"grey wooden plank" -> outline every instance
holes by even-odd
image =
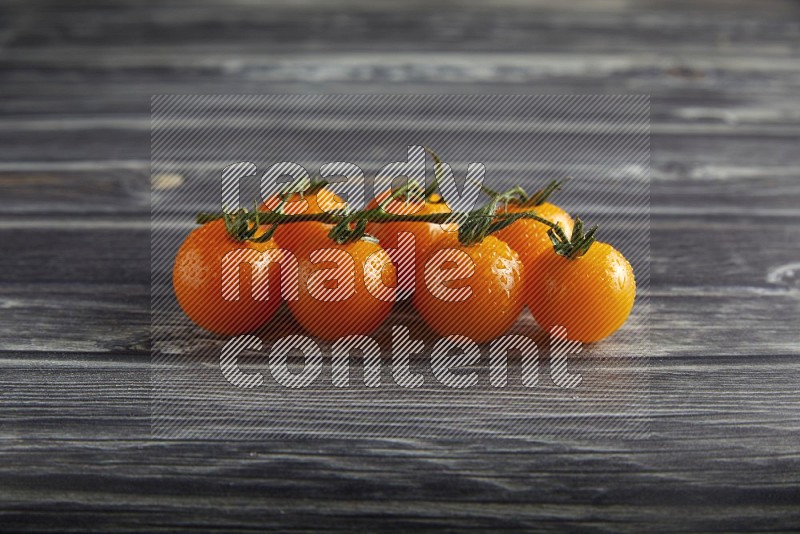
[[[67,519],[78,528],[84,524],[107,528],[138,529],[221,530],[230,531],[230,523],[237,522],[233,531],[270,530],[317,530],[322,525],[335,530],[371,530],[377,528],[391,530],[430,529],[475,530],[517,529],[543,531],[611,531],[634,532],[645,530],[677,532],[716,531],[725,532],[790,531],[797,520],[796,512],[792,506],[767,504],[748,506],[717,503],[690,505],[690,498],[701,499],[700,491],[689,491],[679,503],[670,505],[656,504],[645,507],[639,504],[627,505],[583,504],[512,504],[409,500],[394,502],[360,500],[336,501],[234,497],[218,497],[212,501],[220,504],[209,508],[210,496],[198,497],[191,503],[179,497],[166,498],[162,495],[127,497],[131,500],[121,505],[109,502],[97,493],[79,493],[67,504],[49,503],[45,495],[39,498],[48,504],[48,511],[35,518],[24,513],[34,509],[32,504],[19,504],[15,513],[8,515],[8,523],[14,527],[22,525],[39,530],[50,525],[54,517]],[[733,491],[728,501],[746,498],[751,492]],[[444,479],[440,484],[464,483],[457,479]],[[586,482],[565,478],[563,484]],[[663,490],[655,493],[662,497],[670,493]],[[250,488],[258,496],[258,488]]]
[[[52,351],[64,353],[85,352],[145,354],[149,349],[150,295],[148,284],[123,285],[119,280],[110,284],[97,283],[85,284],[65,282],[50,283],[37,277],[35,283],[24,285],[3,285],[0,336],[0,351],[17,350],[40,350],[46,346]],[[62,256],[61,262],[67,262]]]
[[[632,449],[665,446],[671,440],[685,439],[684,447],[690,447],[690,442],[716,439],[721,450],[725,445],[748,443],[764,455],[774,451],[791,454],[792,443],[769,438],[782,435],[788,440],[799,429],[795,415],[800,405],[794,386],[798,374],[797,351],[784,357],[755,354],[709,358],[713,363],[678,365],[666,358],[655,358],[648,364],[649,404],[639,416],[650,420],[651,438],[627,442]],[[0,398],[3,414],[0,420],[0,432],[5,440],[23,439],[78,440],[138,440],[150,438],[151,369],[146,353],[136,358],[120,352],[99,357],[82,353],[47,353],[3,353],[3,394]],[[321,408],[335,406],[335,417],[344,417],[360,407],[359,398],[319,387],[308,400],[308,406]],[[448,416],[442,409],[440,398],[421,391],[404,409],[408,418],[424,417],[431,429]],[[514,396],[484,393],[486,408],[499,401],[508,402],[508,413],[525,410],[533,416],[548,405],[546,390],[529,396],[530,407],[515,405]],[[545,440],[553,442],[616,443],[600,432],[581,439],[557,438],[550,432],[526,435],[528,440]],[[181,399],[200,404],[230,401],[212,394],[201,392]],[[620,406],[598,402],[594,409],[596,417],[620,415]],[[287,406],[283,408],[288,417],[303,417],[307,407]],[[317,433],[309,432],[307,438],[329,438],[332,434],[319,429]],[[260,425],[273,429],[275,422],[265,417]],[[200,423],[199,435],[211,435]],[[423,436],[404,440],[430,442]],[[481,438],[493,444],[492,433]],[[267,443],[280,443],[284,440],[265,439]],[[50,360],[45,368],[41,365],[45,356]],[[375,415],[358,410],[366,418]]]
[[[420,58],[413,54],[400,55],[363,53],[353,56],[336,54],[301,57],[285,64],[254,53],[253,65],[245,64],[232,74],[224,68],[224,62],[243,62],[239,50],[231,50],[228,55],[206,60],[211,66],[174,65],[156,73],[146,65],[125,69],[113,65],[106,71],[88,70],[75,78],[72,70],[54,65],[32,70],[23,65],[3,68],[4,92],[16,98],[3,103],[3,109],[11,113],[28,113],[33,115],[51,110],[64,114],[102,109],[117,113],[131,110],[140,113],[147,112],[150,95],[191,93],[204,94],[321,93],[395,93],[418,94],[442,93],[597,94],[648,94],[661,99],[682,100],[687,103],[757,104],[761,106],[791,108],[792,97],[797,92],[797,78],[790,59],[771,70],[764,59],[754,57],[751,64],[723,68],[712,58],[704,62],[670,58],[654,53],[629,66],[627,56],[595,56],[569,64],[570,55],[521,56],[491,55],[480,57],[427,53]],[[91,79],[91,91],[87,91],[83,79]],[[185,58],[177,56],[174,63],[186,63]],[[208,55],[200,55],[194,60],[201,63]],[[383,85],[391,81],[391,92]]]
[[[151,185],[149,163],[136,169],[121,167],[90,168],[82,170],[60,170],[56,172],[44,170],[24,172],[0,172],[0,214],[28,217],[27,222],[34,223],[34,216],[41,222],[54,217],[99,216],[117,215],[122,220],[131,220],[130,215],[138,215],[140,220],[150,214]],[[6,222],[14,219],[10,217]]]
[[[618,6],[609,4],[566,12],[530,9],[495,10],[446,8],[417,4],[389,11],[363,4],[355,11],[336,11],[335,17],[322,5],[310,10],[283,5],[264,12],[244,3],[214,14],[214,24],[206,23],[213,4],[198,7],[177,3],[160,7],[160,17],[146,16],[121,4],[115,9],[97,6],[77,10],[62,4],[45,5],[47,9],[31,8],[27,17],[21,17],[0,61],[7,91],[17,98],[3,103],[9,110],[41,113],[63,102],[62,112],[79,109],[90,112],[107,101],[117,113],[126,108],[145,111],[144,100],[155,92],[180,92],[187,87],[196,92],[332,91],[365,90],[365,83],[392,84],[392,91],[530,91],[532,86],[541,92],[646,92],[664,98],[739,100],[745,95],[767,104],[778,97],[790,104],[797,89],[796,64],[792,56],[792,43],[798,39],[795,4],[781,1],[757,10],[748,9],[747,22],[742,22],[742,4],[731,3],[739,12],[683,6],[680,12],[654,2]],[[95,91],[88,103],[83,79],[91,79]],[[373,52],[365,53],[361,44],[367,39]]]
[[[97,440],[71,439],[68,430],[61,441],[7,441],[2,451],[3,497],[10,505],[4,514],[10,524],[47,526],[53,512],[103,525],[119,512],[116,521],[133,526],[148,522],[188,527],[185,522],[206,528],[225,525],[300,526],[313,529],[320,521],[351,526],[386,521],[396,525],[448,525],[452,527],[540,526],[547,529],[586,524],[635,530],[659,522],[673,530],[749,530],[755,520],[768,529],[788,529],[797,519],[798,452],[790,442],[791,433],[784,433],[785,441],[764,438],[780,435],[767,419],[761,426],[770,430],[739,432],[723,411],[705,410],[688,420],[684,409],[668,413],[659,418],[670,420],[654,440],[628,442],[511,441],[462,443],[418,440],[258,442],[144,442],[121,437],[117,428],[113,438],[104,437],[103,424],[95,424]],[[691,386],[673,376],[675,400]],[[26,513],[38,505],[49,510],[37,520]],[[113,408],[124,405],[109,394],[99,397]],[[73,407],[67,403],[66,428]],[[124,419],[129,423],[142,420],[129,415]],[[703,387],[701,379],[691,385]],[[24,472],[13,466],[26,465]]]
[[[746,374],[733,362],[692,368],[692,374],[678,373],[668,360],[655,360],[651,366],[652,439],[631,441],[536,438],[529,440],[434,441],[422,439],[356,441],[320,440],[305,441],[211,442],[141,441],[149,437],[149,371],[146,362],[121,362],[114,357],[102,359],[66,355],[53,369],[43,369],[23,352],[4,359],[4,391],[12,401],[4,402],[2,422],[4,479],[13,481],[0,492],[24,497],[24,487],[34,490],[45,474],[68,482],[73,469],[113,484],[130,484],[135,472],[143,489],[157,483],[196,484],[191,468],[208,486],[225,486],[253,464],[252,481],[264,492],[285,497],[334,498],[333,488],[362,479],[366,482],[348,488],[348,500],[370,495],[371,487],[382,486],[388,476],[399,485],[383,496],[389,501],[424,495],[436,499],[473,502],[484,501],[486,488],[476,486],[472,492],[464,480],[506,489],[502,502],[557,502],[570,505],[582,501],[580,494],[558,492],[556,487],[588,478],[604,487],[605,502],[633,501],[639,504],[685,504],[714,487],[717,491],[706,496],[725,505],[742,502],[790,506],[796,502],[799,454],[791,437],[797,432],[796,411],[800,402],[791,385],[798,372],[796,358],[764,364],[744,363]],[[430,474],[430,465],[446,469],[446,476],[463,480],[455,493],[426,482],[423,471],[438,479],[445,473]],[[26,457],[27,472],[17,474],[15,466]],[[776,491],[768,495],[759,491],[767,483]],[[91,492],[96,483],[88,483],[80,492]],[[285,476],[295,470],[300,476],[296,479]],[[84,465],[91,457],[104,460]],[[201,466],[196,463],[198,456],[207,459]],[[228,491],[248,492],[241,486]],[[47,462],[54,454],[59,463]],[[58,406],[49,401],[58,395]],[[327,486],[316,493],[316,484]],[[660,492],[649,484],[661,484]],[[777,381],[786,385],[776,390]]]
[[[53,241],[53,227],[21,231],[11,228],[1,239],[5,271],[2,276],[3,283],[8,284],[24,282],[42,284],[62,283],[135,284],[149,286],[149,224],[145,221],[138,231],[122,233],[114,226],[92,230],[93,224],[70,231],[69,225],[62,225],[57,244]]]
[[[169,500],[144,497],[133,499],[131,504],[115,505],[91,494],[84,499],[76,499],[81,512],[69,512],[69,505],[50,505],[57,513],[45,513],[36,518],[25,514],[32,506],[20,506],[18,514],[8,514],[11,526],[23,525],[40,531],[55,517],[64,517],[78,524],[128,530],[190,530],[231,531],[230,524],[235,521],[234,532],[258,530],[318,530],[322,524],[328,529],[345,531],[383,529],[395,531],[444,529],[474,531],[508,529],[550,532],[567,530],[582,532],[610,531],[633,532],[645,530],[676,532],[716,531],[725,532],[752,532],[751,528],[773,531],[790,531],[798,516],[790,506],[763,505],[750,507],[739,505],[655,505],[651,506],[586,504],[579,505],[462,503],[431,501],[372,502],[363,500],[348,502],[316,502],[263,498],[258,500],[224,497],[218,509],[203,506],[210,498],[196,498],[200,505],[193,506],[184,499],[174,498]],[[673,525],[661,528],[652,525]]]
[[[330,71],[329,63],[336,65],[339,58],[334,56],[293,72],[284,68],[282,78],[246,72],[239,74],[184,71],[159,73],[131,71],[101,75],[94,73],[76,78],[69,71],[59,72],[52,69],[4,71],[4,93],[15,98],[0,100],[0,109],[9,118],[39,117],[51,114],[55,117],[94,116],[134,116],[140,119],[149,113],[151,96],[155,94],[192,94],[384,93],[383,84],[388,76],[393,80],[391,93],[412,94],[640,94],[645,92],[653,97],[653,118],[686,121],[696,120],[697,114],[708,119],[739,122],[758,121],[770,122],[797,121],[793,111],[798,84],[796,75],[780,75],[762,71],[734,75],[721,71],[711,78],[689,79],[679,74],[682,63],[677,61],[666,62],[663,66],[617,71],[604,76],[587,72],[541,74],[546,65],[531,64],[520,67],[498,65],[490,74],[478,78],[444,57],[427,59],[432,66],[425,68],[410,68],[405,58],[397,58],[387,67],[385,58],[363,61],[364,67]],[[560,58],[553,58],[548,63],[552,71],[557,66]],[[85,76],[91,79],[91,92],[82,81]],[[449,73],[446,81],[441,72]],[[674,117],[667,114],[674,109]]]
[[[69,222],[77,224],[79,215],[89,227],[92,220],[98,221],[98,225],[115,223],[121,228],[141,228],[151,214],[151,191],[175,190],[184,187],[187,182],[220,180],[218,173],[182,174],[162,182],[150,176],[150,162],[85,161],[72,163],[56,162],[45,164],[38,162],[18,163],[24,170],[0,170],[0,228],[22,227],[37,228]],[[689,161],[676,153],[672,161],[662,155],[663,165],[651,170],[650,207],[652,216],[668,219],[707,217],[709,221],[740,218],[761,219],[790,220],[798,215],[798,200],[800,196],[800,169],[774,166],[745,168],[726,165],[711,165]],[[526,171],[526,187],[532,191],[544,182],[544,169]],[[568,202],[572,191],[586,189],[588,185],[574,179],[554,200]],[[487,176],[487,180],[498,188],[518,183],[509,171],[505,176]],[[182,203],[188,221],[201,206],[187,198]],[[370,159],[365,168],[375,168],[386,162]],[[558,175],[559,164],[546,170],[548,175]],[[570,169],[570,163],[564,163],[562,175]],[[311,173],[316,168],[309,165]],[[604,198],[603,203],[613,199]]]
[[[728,136],[694,135],[689,131],[668,136],[652,135],[651,142],[653,151],[652,162],[655,179],[693,179],[758,176],[797,176],[800,169],[795,148],[797,137],[789,133],[769,136],[769,142],[763,142],[764,137],[755,135],[735,135]],[[0,141],[5,145],[0,157],[0,164],[12,170],[25,170],[27,161],[37,165],[27,165],[34,171],[46,164],[56,168],[58,163],[96,161],[96,154],[102,154],[106,160],[134,160],[143,167],[150,158],[149,132],[105,132],[92,130],[83,136],[68,131],[38,132],[20,132],[0,131]],[[266,160],[263,165],[278,157],[232,154],[230,147],[219,146],[209,150],[209,154],[200,161],[209,160],[221,168],[232,161],[239,161],[243,157]],[[293,152],[276,152],[283,158],[302,154],[302,147],[318,142],[323,137],[296,132],[287,136],[286,142],[295,141]],[[568,165],[566,159],[548,158],[540,163],[542,169],[549,172],[557,172]],[[525,147],[521,140],[516,143],[522,151]],[[590,156],[593,150],[590,144],[586,150]]]
[[[771,355],[796,355],[800,349],[796,321],[800,304],[796,288],[759,289],[739,286],[725,287],[695,287],[651,289],[650,336],[652,356],[681,358],[727,356],[739,358],[767,357]],[[3,286],[2,326],[0,330],[0,351],[27,350],[51,352],[143,353],[148,347],[150,317],[148,308],[149,290],[146,286],[135,286],[127,290],[117,285],[73,285],[67,289],[45,284]],[[181,320],[177,331],[187,338],[218,342]],[[398,311],[391,320],[422,328],[417,317]],[[536,332],[522,317],[517,326],[523,332]]]
[[[26,25],[7,45],[14,48],[75,44],[100,46],[134,42],[141,46],[154,45],[167,46],[178,43],[226,45],[271,42],[275,47],[283,43],[287,48],[360,47],[366,42],[409,49],[437,46],[447,48],[515,51],[527,49],[591,50],[599,46],[628,52],[644,47],[664,46],[674,48],[700,46],[706,49],[733,47],[745,39],[751,47],[779,47],[797,33],[790,16],[797,14],[796,4],[785,2],[772,2],[758,10],[739,2],[723,2],[711,9],[685,5],[677,12],[660,2],[638,2],[624,4],[580,2],[579,8],[554,10],[552,2],[504,3],[493,8],[472,4],[449,2],[445,5],[412,2],[389,9],[366,2],[346,2],[335,7],[316,2],[313,9],[282,2],[265,11],[245,2],[225,3],[226,9],[215,13],[215,25],[207,24],[209,15],[219,2],[183,4],[179,2],[167,2],[158,6],[158,18],[133,9],[127,4],[86,6],[82,8],[51,2],[33,3],[29,9],[35,10],[37,24]],[[747,12],[749,24],[742,24],[742,14]],[[691,27],[686,29],[686,18],[691,13]],[[426,39],[413,39],[409,35],[424,35]]]

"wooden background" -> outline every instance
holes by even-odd
[[[797,530],[800,519],[800,125],[800,6],[789,1],[730,2],[499,2],[494,5],[422,2],[380,4],[352,1],[337,8],[318,1],[261,5],[248,1],[77,3],[17,0],[0,5],[0,529],[107,530],[382,528],[438,527],[468,529],[740,531]],[[443,441],[416,439],[357,441],[166,441],[149,439],[149,189],[150,95],[186,92],[631,93],[652,95],[651,341],[658,349],[650,362],[652,434],[648,440]]]

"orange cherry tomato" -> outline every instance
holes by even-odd
[[[240,269],[238,275],[238,294],[234,300],[226,299],[223,293],[223,265],[226,255],[237,250],[245,251],[252,250],[260,253],[278,247],[272,239],[261,244],[248,241],[239,242],[229,237],[224,220],[217,220],[203,225],[191,232],[179,249],[173,269],[173,285],[179,305],[189,318],[200,327],[220,335],[237,335],[254,331],[270,320],[281,303],[280,287],[277,281],[269,284],[269,292],[263,300],[254,298],[252,288],[252,277],[247,269]]]
[[[457,229],[457,225],[448,223],[444,225],[440,224],[421,222],[372,222],[367,225],[366,231],[370,234],[377,237],[382,247],[388,251],[399,272],[402,268],[412,275],[406,280],[401,281],[398,289],[409,291],[414,290],[414,271],[419,270],[422,259],[426,257],[434,243],[448,233],[447,227],[454,233]],[[451,212],[446,203],[427,200],[405,200],[405,198],[397,198],[389,201],[383,207],[385,212],[396,215],[425,215]],[[403,255],[401,250],[398,250],[398,237],[403,232],[414,234],[414,257]],[[380,194],[368,205],[368,209],[373,209],[383,203],[393,193],[390,189]]]
[[[343,200],[328,189],[323,188],[302,193],[295,193],[281,206],[281,195],[275,195],[269,198],[262,204],[261,209],[273,211],[280,207],[280,212],[289,215],[316,214],[343,208],[344,204]],[[304,236],[307,232],[314,233],[327,233],[334,225],[313,221],[295,223],[279,225],[274,235],[275,240],[283,249],[292,250],[298,245],[297,236]]]
[[[489,341],[505,333],[516,320],[524,304],[524,278],[523,265],[518,255],[507,243],[490,235],[481,242],[470,246],[461,245],[456,234],[447,234],[432,247],[424,263],[425,268],[418,276],[417,288],[414,295],[414,305],[428,326],[441,336],[460,335],[467,337],[478,343]]]
[[[297,257],[299,266],[299,299],[287,301],[291,313],[309,334],[327,340],[331,340],[350,335],[366,335],[374,331],[388,316],[392,308],[396,283],[396,271],[387,253],[374,240],[362,239],[340,245],[327,237],[327,232],[313,227],[302,227],[298,224],[285,225],[293,232],[297,245],[293,251]]]
[[[526,279],[527,291],[531,291],[531,286],[539,283],[531,272],[533,264],[540,254],[548,250],[552,250],[553,245],[548,235],[549,226],[532,219],[521,219],[493,234],[510,245],[519,255],[528,272]],[[537,215],[554,223],[560,224],[566,235],[570,236],[572,232],[574,223],[569,214],[559,207],[547,201],[537,206],[526,207],[516,203],[501,206],[498,212],[515,213],[534,210]]]
[[[532,276],[538,280],[527,304],[538,324],[548,332],[555,326],[565,327],[567,339],[588,343],[599,341],[609,336],[622,326],[632,310],[636,289],[632,267],[622,254],[608,244],[595,241],[584,255],[571,259],[556,253],[551,245],[550,251],[540,255],[532,267]]]

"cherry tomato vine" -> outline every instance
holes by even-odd
[[[406,196],[412,198],[422,187],[414,181],[409,181],[377,207],[357,211],[335,210],[329,212],[293,215],[280,213],[280,207],[275,211],[258,210],[257,204],[253,209],[241,208],[232,212],[199,213],[195,219],[198,224],[224,219],[229,235],[237,241],[265,242],[270,240],[279,225],[314,221],[334,225],[328,237],[339,244],[372,237],[366,233],[367,223],[420,222],[439,224],[454,223],[458,225],[459,243],[468,246],[480,242],[489,235],[509,226],[520,219],[531,219],[547,226],[557,252],[571,258],[578,257],[587,251],[593,241],[597,226],[585,234],[580,231],[568,237],[561,226],[537,214],[535,206],[541,203],[561,186],[556,180],[530,197],[518,186],[500,194],[484,188],[491,198],[488,202],[479,208],[468,212],[437,213],[419,215],[387,213],[383,208],[388,201]],[[516,199],[524,206],[531,206],[531,210],[510,212],[500,206]],[[312,185],[305,193],[312,194],[328,185],[324,180]],[[262,225],[271,226],[265,232],[259,230]],[[422,195],[430,195],[425,189]]]
[[[330,191],[326,181],[297,182],[262,205],[212,213],[199,213],[195,221],[216,238],[217,248],[209,253],[209,261],[218,259],[224,248],[232,246],[271,249],[297,235],[297,243],[309,241],[321,247],[326,239],[334,241],[336,247],[358,253],[360,262],[383,250],[373,233],[381,235],[381,241],[401,230],[414,232],[426,246],[417,254],[426,260],[436,257],[443,247],[455,247],[471,257],[482,283],[475,286],[474,301],[464,304],[433,298],[426,292],[415,293],[414,304],[430,327],[443,335],[460,334],[476,336],[481,342],[495,338],[510,327],[525,303],[541,326],[565,325],[570,338],[592,343],[613,333],[628,318],[635,296],[635,282],[629,262],[610,245],[596,241],[597,225],[585,230],[583,221],[548,201],[565,183],[555,179],[530,195],[520,185],[500,192],[479,184],[489,201],[468,212],[451,212],[438,192],[444,166],[434,151],[426,149],[434,161],[435,178],[427,188],[412,179],[396,190],[385,190],[366,209],[352,210]],[[387,316],[392,305],[367,297],[365,290],[350,314],[355,322],[321,330],[316,319],[332,314],[329,304],[310,297],[302,285],[300,301],[288,303],[293,314],[308,331],[325,338],[371,331]],[[186,259],[179,254],[175,269],[175,287],[182,307],[199,325],[222,334],[253,329],[251,324],[235,325],[222,324],[205,309],[230,307],[234,316],[238,308],[218,298],[218,291],[192,295],[196,274],[184,265],[202,235],[187,238]],[[257,318],[270,318],[275,307],[262,307],[251,299],[236,305]],[[301,271],[308,278],[315,268],[303,247],[299,252]],[[299,198],[314,205],[302,213],[285,208]],[[442,233],[414,223],[454,226],[458,233]],[[491,318],[469,312],[475,306],[494,309]],[[300,223],[323,223],[301,225],[276,237],[279,227]],[[345,207],[325,210],[320,197],[324,196],[326,207],[339,202]],[[202,283],[217,288],[216,279]],[[395,276],[394,265],[389,274]]]

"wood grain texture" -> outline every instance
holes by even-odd
[[[800,162],[797,148],[800,137],[800,8],[791,1],[631,2],[501,2],[493,6],[421,2],[380,4],[352,0],[335,7],[317,1],[260,7],[251,2],[73,3],[17,0],[0,5],[0,516],[4,530],[99,530],[412,529],[489,530],[503,527],[546,531],[794,531],[800,524]],[[149,111],[151,94],[184,93],[356,92],[435,93],[643,93],[652,95],[651,286],[651,437],[644,440],[430,440],[163,441],[150,439]]]

